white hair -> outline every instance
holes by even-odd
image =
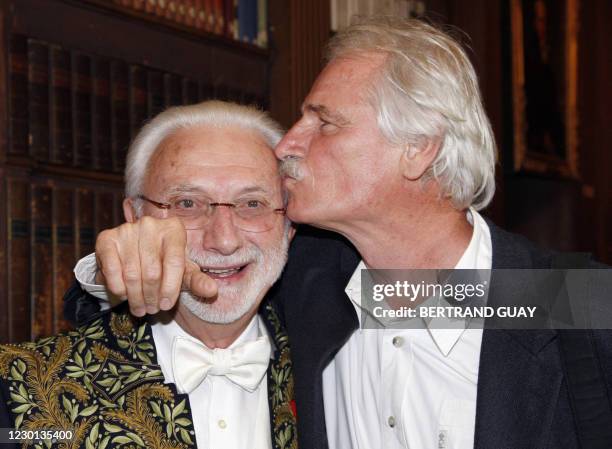
[[[141,129],[130,146],[127,156],[125,175],[125,193],[127,198],[134,198],[140,194],[150,159],[156,151],[163,140],[177,130],[201,126],[228,127],[236,127],[253,130],[261,134],[267,145],[272,149],[276,146],[282,137],[283,132],[280,126],[264,112],[252,107],[214,100],[193,105],[173,107],[166,110],[155,117]]]
[[[440,186],[442,195],[451,199],[455,207],[463,209],[471,205],[477,210],[486,207],[494,195],[495,187],[494,179],[497,150],[491,127],[483,106],[475,71],[462,46],[446,33],[420,20],[378,16],[357,19],[354,23],[333,37],[328,45],[327,60],[361,55],[372,52],[383,53],[386,57],[383,69],[372,83],[370,99],[377,113],[378,126],[385,137],[392,143],[421,145],[425,142],[439,140],[441,144],[438,154],[423,180],[435,179]]]

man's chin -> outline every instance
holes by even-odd
[[[247,314],[253,307],[252,301],[245,302],[243,297],[241,301],[234,295],[224,295],[222,291],[216,298],[212,299],[199,298],[185,292],[181,293],[180,300],[181,304],[192,314],[199,319],[207,323],[214,324],[230,324],[239,320]]]

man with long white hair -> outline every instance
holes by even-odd
[[[484,110],[475,72],[463,48],[446,33],[421,21],[385,17],[362,19],[335,35],[329,44],[328,61],[303,103],[301,116],[276,147],[289,197],[287,213],[291,220],[333,232],[300,231],[292,245],[288,264],[273,297],[281,305],[292,346],[300,446],[310,449],[328,448],[508,449],[578,447],[590,439],[605,447],[606,400],[596,401],[597,412],[588,419],[574,411],[612,384],[612,340],[607,332],[592,332],[584,342],[593,349],[586,361],[601,360],[602,371],[586,371],[590,390],[571,390],[569,384],[581,385],[565,371],[559,333],[549,329],[537,331],[475,329],[460,319],[456,329],[391,329],[359,329],[368,315],[361,298],[363,268],[442,269],[551,268],[552,253],[538,250],[523,238],[504,232],[479,214],[493,198],[496,149],[491,127]],[[180,246],[166,235],[145,241],[160,251],[116,251],[116,240],[99,238],[99,255],[107,283],[116,294],[127,295],[133,309],[142,313],[170,307],[180,288],[180,282],[165,282],[165,277],[185,277],[198,296],[215,291],[206,278],[183,261],[153,280],[143,270],[132,287],[116,274],[125,272],[119,257],[131,257],[143,267],[162,266],[171,247]],[[130,291],[147,289],[136,297]]]
[[[133,319],[125,306],[102,312],[76,331],[24,345],[0,345],[0,396],[0,426],[9,428],[70,430],[70,447],[186,447],[282,449],[296,446],[297,436],[292,402],[293,384],[288,342],[273,303],[261,301],[284,267],[293,230],[285,214],[278,163],[272,150],[282,136],[279,126],[264,113],[253,108],[215,101],[172,108],[158,115],[142,129],[129,149],[126,174],[125,224],[104,233],[101,238],[121,241],[118,253],[128,250],[156,251],[145,243],[150,231],[162,236],[166,228],[155,227],[157,217],[180,240],[179,251],[168,259],[188,257],[190,265],[216,282],[216,294],[204,299],[186,291],[180,293],[177,307],[146,319]],[[106,290],[97,286],[94,277],[84,279],[83,288],[106,300]],[[128,271],[138,270],[128,260],[122,259]],[[84,261],[80,269],[87,273],[87,263],[95,265],[95,260]]]

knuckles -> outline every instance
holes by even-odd
[[[140,271],[137,267],[129,265],[128,265],[124,267],[123,274],[125,280],[132,283],[140,281],[141,277]]]
[[[147,283],[157,282],[161,280],[162,275],[162,271],[160,266],[155,265],[152,265],[145,267],[145,268],[142,274],[143,281]]]

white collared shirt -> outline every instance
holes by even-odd
[[[226,377],[210,375],[188,395],[191,408],[197,447],[208,449],[241,449],[248,448],[267,449],[272,448],[267,387],[267,376],[265,376],[255,391],[250,392],[229,381]],[[195,341],[199,341],[187,333],[174,320],[163,320],[164,314],[152,316],[151,325],[158,361],[164,375],[165,383],[175,383],[172,362],[172,346],[175,337],[184,337]],[[84,289],[103,301],[104,308],[109,308],[105,288],[94,284],[96,269],[95,258],[90,255],[80,261],[74,269],[76,277]],[[268,335],[259,315],[255,315],[246,328],[228,348],[233,348],[243,343],[255,340],[263,335]]]
[[[323,372],[323,398],[329,448],[356,449],[393,449],[400,448],[423,449],[472,449],[474,442],[477,384],[482,329],[357,329]],[[489,228],[483,218],[471,208],[466,215],[473,226],[473,234],[468,246],[455,268],[460,269],[490,269],[492,262],[492,246]],[[361,323],[361,270],[367,268],[362,260],[344,290],[353,303]]]

